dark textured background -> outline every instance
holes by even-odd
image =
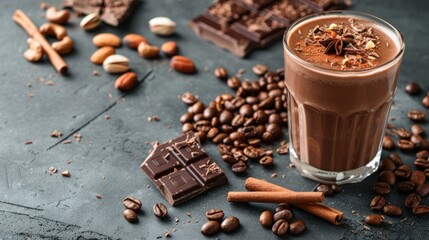
[[[227,204],[226,193],[231,190],[244,190],[243,182],[247,176],[238,177],[222,162],[214,144],[204,144],[207,150],[226,171],[231,184],[215,189],[176,208],[169,207],[170,220],[160,221],[152,215],[151,208],[154,203],[166,202],[138,167],[151,147],[147,143],[155,140],[164,141],[181,133],[181,125],[178,120],[187,107],[176,97],[186,91],[196,94],[206,103],[222,92],[231,92],[226,85],[215,78],[212,73],[216,66],[225,66],[232,74],[240,68],[247,70],[245,75],[256,80],[250,70],[253,64],[261,62],[273,68],[282,67],[283,61],[281,41],[262,51],[257,51],[247,59],[239,59],[201,40],[193,34],[187,26],[188,19],[199,14],[211,1],[185,1],[169,0],[141,2],[131,19],[118,28],[103,26],[93,32],[84,32],[78,26],[80,19],[73,16],[67,30],[75,42],[75,51],[65,58],[70,68],[70,77],[59,76],[48,62],[30,64],[21,56],[26,48],[27,34],[11,20],[14,9],[21,8],[38,25],[46,22],[43,11],[39,9],[39,1],[25,0],[0,2],[0,41],[1,45],[0,80],[0,239],[89,239],[155,239],[168,229],[174,239],[205,239],[200,233],[206,209],[221,208],[229,215],[237,215],[243,226],[232,235],[218,234],[210,239],[276,239],[272,232],[262,228],[257,220],[262,209],[275,209],[274,204]],[[391,115],[397,118],[392,123],[399,127],[411,126],[405,115],[412,108],[425,109],[419,104],[423,94],[411,98],[403,90],[405,84],[411,80],[420,82],[424,90],[428,91],[429,41],[429,1],[371,1],[355,0],[353,9],[374,14],[387,20],[400,29],[405,37],[407,45],[397,93]],[[414,217],[408,209],[400,218],[386,218],[393,223],[365,230],[361,223],[365,215],[371,213],[368,204],[373,195],[371,187],[377,176],[373,176],[361,183],[343,186],[341,193],[327,198],[326,203],[343,211],[347,219],[341,226],[335,226],[299,210],[294,211],[296,218],[301,218],[307,223],[307,230],[300,236],[287,238],[296,239],[428,239],[428,217]],[[169,71],[167,58],[154,61],[143,60],[137,53],[124,47],[116,51],[131,58],[133,69],[141,76],[150,72],[142,85],[119,101],[120,95],[113,87],[115,76],[105,73],[100,66],[91,65],[88,58],[96,48],[91,43],[91,37],[100,32],[111,32],[123,36],[132,31],[146,36],[151,43],[158,45],[170,39],[177,41],[183,54],[195,60],[200,71],[195,75],[183,75]],[[248,175],[269,180],[292,189],[310,191],[316,186],[314,182],[301,178],[294,169],[288,169],[288,156],[275,156],[275,167],[267,170],[256,164],[251,165]],[[147,21],[155,16],[168,16],[177,22],[177,34],[171,38],[160,38],[149,32]],[[142,199],[143,205],[139,224],[130,224],[122,218],[122,199],[129,194]],[[77,130],[83,137],[81,142],[66,145],[61,144],[51,147],[59,141],[48,136],[55,128],[67,135]],[[46,172],[50,166],[57,167],[60,172],[66,169],[71,172],[71,178],[64,178],[58,173],[51,176]],[[387,201],[401,205],[405,196],[391,194]],[[146,117],[157,114],[162,121],[148,123]],[[414,155],[400,153],[406,163],[412,163]],[[52,80],[55,85],[49,86],[39,81],[39,77]],[[102,73],[99,78],[92,75],[93,69]],[[24,145],[25,140],[33,140],[33,145]],[[46,1],[59,6],[61,1]],[[272,172],[279,174],[277,178],[270,178]],[[95,194],[100,194],[104,197],[98,200]],[[106,114],[110,115],[110,120],[103,119]],[[422,203],[429,204],[427,197]],[[30,92],[34,98],[26,97]],[[180,221],[175,225],[174,217]]]

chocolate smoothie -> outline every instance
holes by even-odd
[[[399,32],[385,22],[372,16],[356,13],[337,13],[333,12],[302,20],[293,25],[285,37],[285,74],[286,84],[289,91],[289,126],[291,153],[291,158],[303,175],[324,182],[352,182],[361,180],[377,169],[388,115],[395,90],[403,49],[403,43]]]

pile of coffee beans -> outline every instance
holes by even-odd
[[[284,80],[284,69],[279,69],[271,72],[267,66],[259,64],[253,67],[253,71],[260,79],[256,81],[251,81],[247,79],[240,80],[240,72],[235,76],[229,77],[226,68],[216,68],[215,75],[222,80],[226,80],[228,86],[235,90],[235,95],[227,93],[218,96],[206,106],[195,96],[190,93],[183,93],[181,100],[189,106],[188,111],[179,118],[183,125],[182,132],[194,131],[201,141],[208,139],[218,145],[218,149],[222,156],[222,160],[231,165],[233,173],[242,173],[246,171],[249,159],[259,162],[263,166],[270,166],[273,162],[272,151],[260,146],[262,142],[268,144],[282,137],[282,128],[287,125],[287,92]],[[288,147],[285,142],[277,152],[281,154],[287,153]]]
[[[234,231],[240,227],[240,222],[238,218],[234,216],[231,216],[224,218],[224,214],[223,210],[219,209],[213,209],[206,211],[206,216],[208,220],[207,222],[202,225],[201,229],[201,233],[206,236],[211,235],[217,234],[221,231],[225,233],[230,233]]]
[[[138,221],[138,217],[137,213],[141,208],[142,204],[140,200],[138,198],[131,196],[127,196],[123,201],[123,205],[125,206],[126,210],[124,210],[123,215],[126,220],[131,223],[134,223]]]
[[[265,210],[260,214],[259,221],[264,228],[271,228],[273,234],[279,236],[283,236],[287,233],[293,235],[297,235],[301,233],[305,230],[305,224],[302,220],[298,220],[292,221],[293,217],[292,211],[290,207],[291,206],[286,203],[279,204],[274,213],[270,210]]]
[[[329,196],[335,193],[335,194],[340,192],[341,190],[340,186],[337,184],[331,184],[333,185],[325,184],[319,184],[317,188],[316,189],[317,192],[322,192],[325,196]]]

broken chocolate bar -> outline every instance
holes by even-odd
[[[171,206],[176,206],[210,189],[228,182],[225,174],[211,158],[205,152],[201,147],[200,143],[197,137],[191,132],[156,146],[142,164],[141,168],[156,186],[166,199]]]
[[[255,49],[267,46],[282,37],[284,32],[294,20],[304,16],[338,6],[340,0],[219,0],[209,7],[200,15],[195,18],[190,22],[190,26],[195,33],[201,38],[210,42],[240,57],[244,57]]]

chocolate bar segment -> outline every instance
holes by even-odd
[[[168,141],[162,144],[155,146],[153,150],[140,167],[151,180],[172,206],[176,206],[210,189],[228,182],[225,174],[211,158],[207,154],[201,147],[200,143],[194,133],[187,133],[179,137]]]

